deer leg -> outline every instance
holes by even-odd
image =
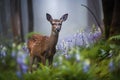
[[[53,61],[53,56],[51,56],[48,58],[49,64],[49,66],[51,66]]]
[[[37,59],[37,69],[39,66],[39,62],[41,62],[41,60],[38,56]]]
[[[32,74],[32,66],[34,61],[34,57],[32,56],[30,56],[30,71]]]
[[[43,56],[41,56],[41,61],[43,65],[46,65],[46,58]]]

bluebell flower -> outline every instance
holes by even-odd
[[[53,65],[54,67],[58,67],[58,62],[54,62]]]
[[[24,62],[23,60],[25,59],[22,58],[23,54],[21,51],[18,51],[17,56],[17,60],[18,64],[20,64]]]
[[[89,44],[92,44],[93,42],[93,33],[91,32],[89,32],[87,36],[87,37]]]
[[[26,51],[25,53],[22,47],[20,48],[19,49],[17,53],[17,62],[20,68],[20,71],[21,69],[23,73],[26,73],[28,68],[28,66],[26,64],[26,59],[28,55]]]
[[[71,57],[71,55],[67,54],[64,55],[66,59],[70,59]]]
[[[83,70],[84,72],[88,72],[90,65],[90,61],[87,59],[86,59],[83,64]]]
[[[111,60],[109,64],[109,70],[112,71],[114,70],[115,66],[114,67],[114,62]]]
[[[27,72],[28,68],[29,67],[25,64],[20,64],[22,72],[25,73]]]
[[[16,74],[19,79],[23,78],[22,77],[22,73],[19,71],[17,71]]]
[[[7,53],[6,52],[6,48],[3,48],[1,51],[0,55],[2,56],[0,57],[5,57]]]
[[[13,50],[11,54],[12,57],[14,58],[16,55],[17,54],[15,50]]]
[[[75,45],[77,46],[81,46],[85,43],[84,42],[82,38],[82,35],[78,35],[80,36],[76,37]]]
[[[25,42],[23,46],[22,47],[22,48],[25,53],[29,53],[29,51],[27,47],[27,44]]]
[[[84,72],[88,72],[89,68],[89,65],[85,65],[84,64],[83,69]]]

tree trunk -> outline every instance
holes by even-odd
[[[23,39],[23,35],[22,28],[21,23],[22,25],[21,21],[21,17],[20,13],[21,9],[20,11],[21,8],[20,7],[21,3],[20,5],[20,0],[11,0],[11,15],[12,27],[14,40],[16,43],[20,43]]]
[[[0,1],[1,5],[0,6],[0,17],[1,21],[0,19],[1,23],[3,36],[7,36],[7,31],[8,33],[7,29],[8,31],[7,27],[6,23],[7,25],[6,21],[6,17],[5,8],[6,7],[5,4],[5,0],[1,0],[3,1]]]
[[[33,23],[34,25],[33,20],[33,7],[32,0],[27,0],[28,6],[28,32],[33,32]]]
[[[120,36],[120,0],[113,0],[115,1],[114,6],[113,14],[112,19],[110,32],[110,36],[118,35],[119,34]]]
[[[119,23],[120,19],[120,7],[119,3],[120,5],[120,0],[115,0],[114,6],[114,10],[112,18],[111,27],[110,32],[110,36],[120,35],[120,21]],[[120,40],[112,40],[113,43],[120,44]]]
[[[103,22],[104,20],[105,30],[105,38],[108,39],[109,38],[110,28],[112,19],[113,11],[114,4],[114,0],[102,0],[103,8],[104,18]]]
[[[22,12],[21,7],[21,0],[19,0],[19,13],[20,25],[20,33],[21,41],[24,42],[25,41],[24,38],[23,27],[22,18],[22,14],[21,10]]]

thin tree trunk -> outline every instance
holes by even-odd
[[[33,20],[33,7],[32,0],[27,0],[28,6],[28,32],[33,32],[33,23],[34,25]]]
[[[110,32],[110,36],[120,35],[120,0],[115,0],[114,7],[114,9],[112,19]],[[112,40],[113,43],[120,44],[120,40]]]
[[[24,42],[24,38],[23,27],[22,18],[21,5],[21,0],[19,0],[19,13],[20,25],[20,33],[21,41]]]
[[[109,38],[110,30],[111,23],[112,19],[113,11],[114,4],[114,0],[102,0],[103,8],[104,18],[103,22],[104,20],[105,30],[105,38],[108,39]]]

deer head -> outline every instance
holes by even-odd
[[[53,19],[51,15],[47,13],[46,16],[47,20],[51,23],[52,27],[52,33],[57,34],[59,33],[61,29],[62,23],[63,22],[67,20],[68,14],[64,14],[60,19]]]

